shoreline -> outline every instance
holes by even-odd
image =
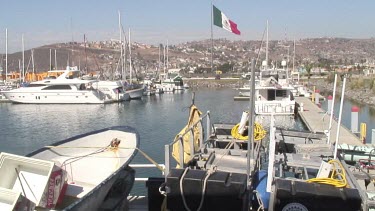
[[[375,92],[367,87],[357,88],[352,88],[354,83],[355,83],[355,80],[352,81],[347,79],[347,81],[345,91],[345,98],[346,98],[358,104],[363,105],[367,105],[373,108],[375,108]],[[316,90],[319,90],[322,95],[332,95],[333,93],[333,83],[335,82],[330,83],[324,79],[320,79],[318,80],[310,80],[309,83],[308,87],[312,90],[314,85]],[[342,83],[339,79],[336,89],[336,95],[337,95],[341,96],[342,88]]]
[[[353,101],[358,104],[363,105],[367,105],[375,109],[375,90],[365,86],[361,87],[357,87],[356,84],[358,79],[352,79],[348,78],[345,93],[345,98]],[[224,78],[217,80],[213,78],[208,78],[196,79],[184,78],[184,83],[188,84],[192,88],[200,88],[204,87],[213,88],[239,88],[243,86],[249,80],[234,78]],[[310,79],[309,81],[305,81],[309,89],[313,89],[314,85],[317,91],[318,89],[322,95],[332,95],[333,89],[333,82],[330,82],[325,79]],[[342,83],[339,79],[338,84],[336,91],[336,95],[341,95],[342,87]]]

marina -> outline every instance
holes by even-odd
[[[230,2],[159,2],[150,6],[141,2],[111,3],[67,2],[24,3],[9,3],[0,15],[6,21],[0,25],[0,57],[0,210],[9,211],[87,210],[110,211],[223,211],[232,210],[251,211],[375,211],[375,48],[371,27],[364,28],[355,23],[366,24],[371,18],[370,4],[335,2],[301,4]],[[53,8],[70,12],[57,15]],[[347,8],[354,12],[348,20]],[[328,8],[335,8],[335,14]]]
[[[248,101],[234,103],[230,100],[223,102],[219,100],[225,95],[229,99],[236,95],[236,90],[223,88],[225,89],[204,89],[187,91],[181,93],[157,95],[144,97],[142,100],[135,100],[124,102],[120,104],[92,105],[72,105],[73,113],[69,112],[63,117],[58,117],[63,125],[54,125],[54,127],[61,127],[61,130],[51,133],[42,133],[34,131],[37,128],[42,131],[48,131],[48,126],[53,119],[58,113],[63,111],[65,105],[46,105],[0,104],[2,111],[0,117],[6,118],[8,112],[13,113],[13,117],[8,120],[8,124],[4,125],[0,128],[4,135],[0,143],[2,149],[18,154],[26,154],[33,149],[50,144],[50,140],[55,140],[57,137],[64,138],[65,131],[75,131],[76,134],[101,128],[103,124],[109,126],[114,124],[119,125],[128,124],[133,125],[137,125],[140,132],[141,140],[147,140],[148,144],[141,141],[140,148],[158,163],[164,164],[164,157],[160,156],[160,152],[164,151],[163,145],[169,143],[178,132],[177,124],[182,126],[186,120],[187,109],[191,102],[191,98],[193,91],[195,92],[195,101],[200,107],[205,108],[211,112],[226,111],[221,113],[220,117],[213,116],[211,121],[228,122],[237,123],[241,117],[242,111],[247,109],[249,105]],[[131,192],[129,210],[148,210],[144,203],[148,203],[145,190],[145,180],[136,180]],[[303,103],[306,110],[300,113],[311,111],[320,118],[319,114],[323,115],[324,110],[313,104],[309,98],[296,98],[297,102]],[[157,176],[161,176],[160,171],[151,165],[150,167],[136,168],[136,178],[146,178],[152,175]],[[313,124],[313,121],[310,122],[300,114],[302,118],[295,123],[294,130],[308,132],[303,125]],[[20,117],[27,114],[31,118],[39,119],[41,125],[26,126],[29,125]],[[130,166],[137,166],[138,164],[149,165],[149,161],[138,154],[133,160]],[[154,121],[162,121],[164,127],[168,129],[163,133],[154,127]],[[312,138],[317,136],[313,134],[322,134],[323,126],[319,129],[316,129],[314,133],[306,135]],[[147,114],[148,121],[144,121],[139,114],[139,112]],[[21,136],[26,132],[19,132],[26,129],[28,136],[28,142],[24,141],[25,137]],[[64,124],[65,118],[75,120],[69,124]],[[209,105],[216,102],[219,106],[215,109]],[[15,123],[16,118],[21,120],[23,126]],[[89,115],[94,112],[102,114],[98,116]],[[38,112],[41,108],[44,112],[42,114]],[[354,144],[360,144],[358,138]],[[70,115],[75,115],[80,114],[74,118]],[[203,101],[200,99],[208,99],[208,101]],[[175,115],[170,115],[172,110]],[[266,129],[271,126],[265,125]],[[233,108],[228,111],[228,107]],[[7,141],[10,137],[12,141]],[[155,128],[151,130],[148,128]]]

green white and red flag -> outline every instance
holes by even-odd
[[[215,25],[224,29],[235,34],[240,35],[241,32],[237,29],[237,24],[230,20],[229,19],[228,17],[217,8],[213,5],[213,19],[214,25]]]

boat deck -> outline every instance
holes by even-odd
[[[312,102],[309,98],[301,97],[296,97],[295,100],[299,105],[303,104],[303,111],[298,112],[301,118],[310,131],[314,133],[327,131],[329,127],[330,116],[324,110],[320,108]],[[339,144],[347,144],[352,145],[365,146],[356,135],[352,133],[349,129],[341,125],[340,128],[339,140]],[[337,130],[337,121],[334,119],[332,122],[332,128],[330,136],[331,143],[335,142]]]

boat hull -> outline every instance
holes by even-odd
[[[104,96],[100,97],[100,94],[93,93],[96,91],[81,91],[59,92],[48,91],[40,92],[30,92],[11,90],[13,91],[7,91],[3,92],[4,96],[9,100],[14,103],[37,104],[99,104],[110,103],[114,100],[105,98]]]
[[[138,88],[136,89],[126,90],[126,93],[129,94],[129,98],[132,99],[141,99],[143,95],[144,89],[142,88]]]

